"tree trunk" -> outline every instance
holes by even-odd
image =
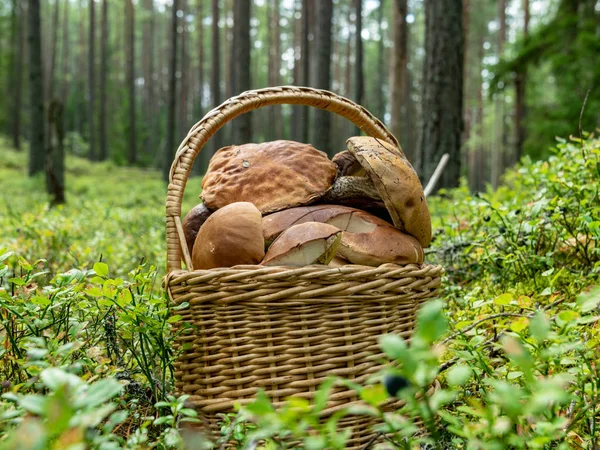
[[[136,107],[135,76],[135,52],[134,29],[135,25],[134,10],[132,0],[125,0],[126,35],[127,63],[127,82],[128,88],[129,118],[128,163],[133,166],[137,161],[136,143]]]
[[[385,0],[380,0],[379,7],[377,14],[379,38],[377,48],[378,85],[376,91],[377,96],[376,101],[376,113],[378,118],[383,121],[385,116],[385,111],[386,107],[385,102],[384,86],[385,82],[385,72],[383,68],[385,67],[385,55],[384,36],[385,32],[383,29],[383,20],[385,4]]]
[[[171,27],[170,38],[171,42],[169,64],[169,76],[168,103],[165,158],[163,169],[163,178],[167,183],[169,180],[170,169],[173,162],[175,151],[176,106],[177,86],[177,79],[176,75],[177,67],[177,58],[178,36],[177,26],[178,24],[177,12],[179,9],[179,0],[173,0],[172,4]],[[213,0],[215,3],[219,0]]]
[[[205,80],[204,75],[204,60],[205,56],[204,43],[204,27],[203,23],[204,13],[204,0],[197,0],[197,18],[196,22],[197,38],[197,49],[198,65],[197,69],[198,77],[198,89],[196,105],[196,113],[199,117],[202,115],[204,107],[204,95],[203,97]]]
[[[197,49],[198,65],[197,69],[198,77],[197,81],[198,85],[197,99],[195,103],[195,114],[199,120],[204,114],[204,86],[205,82],[204,65],[205,52],[204,41],[204,29],[203,20],[205,12],[204,11],[204,6],[205,0],[197,0],[197,17],[196,21],[197,37]],[[203,148],[193,167],[195,175],[201,175],[205,173],[210,159],[210,153],[208,148]]]
[[[281,85],[280,77],[281,45],[279,20],[280,22],[280,11],[279,0],[273,0],[272,8],[267,8],[267,21],[267,29],[270,40],[268,47],[269,55],[269,73],[268,82],[269,86],[277,86]],[[268,139],[271,140],[278,138],[282,138],[283,134],[281,118],[282,112],[280,106],[271,106],[269,109],[269,126],[266,128]]]
[[[477,122],[476,127],[479,137],[477,146],[471,150],[472,159],[469,171],[474,174],[473,179],[474,186],[472,190],[478,192],[483,191],[485,184],[485,169],[484,127],[483,78],[482,72],[484,63],[484,50],[485,36],[482,32],[478,41],[478,56],[479,72],[477,99],[477,111],[476,118]]]
[[[504,169],[504,149],[503,144],[504,128],[503,124],[504,120],[504,110],[503,106],[504,100],[504,96],[501,92],[497,92],[495,102],[495,109],[494,138],[491,171],[491,183],[494,188],[498,186],[501,175]],[[498,57],[501,57],[506,39],[506,0],[498,0],[498,14],[499,26],[497,46],[497,51]]]
[[[189,121],[188,118],[188,91],[189,79],[188,75],[189,69],[189,63],[187,45],[188,47],[188,34],[186,18],[187,10],[187,4],[186,0],[180,0],[183,13],[181,20],[181,30],[180,37],[181,43],[180,68],[180,94],[179,115],[177,136],[177,140],[181,139],[187,134]]]
[[[40,0],[29,0],[28,5],[28,40],[29,62],[29,80],[30,114],[29,121],[30,133],[29,162],[28,172],[31,177],[44,170],[45,153],[44,140],[44,125],[45,121],[44,112],[44,88],[42,66],[40,4]]]
[[[66,76],[71,72],[69,62],[70,55],[69,28],[69,1],[65,1],[65,5],[63,9],[63,29],[62,54],[62,76],[61,93],[60,98],[64,109],[66,111],[68,95],[68,88],[70,81]],[[65,130],[66,128],[66,115],[62,114],[65,121]]]
[[[142,67],[144,82],[143,100],[144,110],[144,116],[148,125],[153,128],[155,112],[154,99],[154,63],[154,19],[154,0],[143,0],[143,8],[145,15],[143,22],[143,27],[142,32],[143,36],[142,49]],[[149,132],[146,141],[145,148],[153,148],[153,133]]]
[[[293,37],[292,39],[294,51],[294,64],[292,74],[292,85],[298,86],[302,86],[301,71],[301,53],[302,29],[301,31],[302,18],[297,18],[301,11],[302,4],[301,0],[295,0],[293,27]],[[298,106],[292,106],[291,123],[290,131],[291,139],[297,141],[301,140],[300,131],[301,127],[300,122],[301,111],[302,107]]]
[[[95,0],[89,0],[89,27],[88,50],[88,88],[89,92],[88,107],[88,122],[89,144],[89,158],[95,161],[97,157],[96,152],[95,129],[95,72],[96,74],[95,65],[95,9],[94,4]]]
[[[349,5],[347,13],[348,32],[349,36],[346,42],[345,57],[345,66],[344,89],[344,96],[351,98],[353,94],[352,93],[352,59],[351,61],[352,53],[351,25],[352,23],[352,9]]]
[[[212,32],[211,55],[212,62],[211,81],[211,94],[213,107],[219,106],[222,102],[221,97],[220,76],[221,78],[220,61],[220,32],[218,24],[219,24],[219,0],[212,0]],[[219,131],[212,137],[213,147],[213,154],[216,150],[221,149],[222,135]]]
[[[107,113],[107,96],[106,87],[108,72],[108,0],[102,0],[101,41],[101,45],[100,92],[100,130],[99,143],[100,147],[99,152],[99,160],[102,161],[106,160],[108,156]]]
[[[310,17],[309,0],[302,0],[302,10],[301,14],[302,20],[301,58],[300,62],[301,66],[301,82],[303,86],[310,86],[310,58],[311,48],[309,39],[310,27]],[[300,141],[305,142],[309,142],[309,120],[310,120],[308,107],[301,107],[299,116],[300,128]]]
[[[420,150],[417,160],[417,170],[425,180],[429,179],[443,154],[448,152],[450,159],[438,185],[439,188],[451,188],[459,185],[460,171],[460,147],[463,122],[463,45],[462,22],[462,0],[430,0],[425,2],[425,54],[423,84],[423,119]]]
[[[11,67],[12,71],[12,79],[9,92],[14,93],[13,98],[12,123],[11,130],[13,147],[19,151],[21,148],[21,129],[22,87],[23,65],[23,53],[24,29],[25,21],[23,8],[19,4],[17,0],[13,0],[13,17],[12,34],[13,38]]]
[[[235,7],[234,2],[237,0],[225,0],[223,16],[225,19],[225,27],[226,37],[222,44],[224,48],[224,67],[229,69],[225,75],[227,78],[225,84],[225,99],[242,93],[235,88],[236,79],[234,71],[236,66],[233,61],[235,51],[234,47]],[[229,26],[229,15],[230,11],[232,16],[233,25]]]
[[[234,60],[233,58],[234,70],[234,86],[236,94],[249,90],[251,85],[250,76],[251,63],[250,56],[250,19],[251,15],[250,8],[251,2],[244,0],[234,0],[234,15],[233,36]],[[238,144],[252,142],[251,113],[245,113],[239,117],[233,122],[234,142]]]
[[[356,103],[362,105],[364,100],[364,81],[363,58],[363,42],[361,32],[362,34],[362,20],[363,0],[355,0],[356,28],[355,43],[355,92],[354,99]]]
[[[408,74],[407,66],[408,56],[408,26],[406,19],[408,9],[407,0],[392,0],[393,6],[393,15],[392,36],[393,46],[391,58],[390,73],[390,111],[391,115],[390,126],[390,130],[396,137],[400,141],[402,146],[406,147],[406,140],[403,135],[404,125],[404,119],[406,108],[405,88]],[[415,161],[415,154],[414,149],[407,148],[405,150],[407,158],[411,161]]]
[[[46,156],[45,168],[47,192],[52,198],[52,205],[65,204],[65,162],[64,139],[64,108],[60,101],[54,100],[50,102],[48,110],[48,117],[49,143],[48,152]]]
[[[318,0],[317,29],[317,38],[316,45],[317,49],[316,68],[316,87],[320,89],[331,90],[331,55],[332,39],[331,32],[333,9],[333,0]],[[332,156],[335,153],[331,147],[331,138],[330,133],[331,125],[331,113],[319,109],[314,112],[314,122],[313,127],[315,134],[313,141],[316,148],[326,152]]]
[[[55,0],[55,4],[53,13],[51,45],[50,54],[46,92],[47,94],[47,101],[53,100],[54,90],[54,76],[55,70],[58,41],[59,15],[60,0]],[[66,27],[67,23],[62,26]]]
[[[523,149],[526,138],[526,131],[525,124],[527,112],[526,103],[526,93],[527,73],[524,66],[516,75],[515,88],[516,93],[515,108],[516,149],[515,150],[515,162],[518,162],[521,158],[523,154]],[[528,37],[528,32],[530,16],[529,4],[529,0],[523,0],[524,19],[523,34],[525,41]]]

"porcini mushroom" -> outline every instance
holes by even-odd
[[[257,264],[265,257],[261,215],[259,210],[252,204],[248,202],[237,202],[228,205],[214,212],[204,223],[197,234],[192,253],[192,262],[195,269],[209,269],[219,267],[228,267],[245,264]]]
[[[202,184],[203,190],[201,196],[208,209],[217,209],[234,202],[252,202],[263,214],[297,206],[309,204],[317,200],[331,187],[337,172],[337,166],[327,158],[326,154],[309,145],[291,141],[279,140],[271,142],[226,147],[218,150],[212,158]]]
[[[200,228],[212,213],[202,202],[190,210],[183,220],[182,227],[190,255],[191,255],[196,237]]]
[[[284,231],[272,244],[266,254],[264,259],[261,264],[269,266],[280,265],[284,266],[288,265],[297,266],[301,266],[313,264],[329,264],[335,256],[342,237],[342,231],[334,226],[322,223],[312,222],[307,222],[290,227]]]
[[[335,154],[331,161],[338,167],[338,176],[363,176],[367,174],[364,169],[355,157],[347,150]]]
[[[345,231],[352,226],[352,232],[356,232],[356,225],[362,220],[365,224],[360,231],[367,232],[366,228],[371,225],[372,229],[377,225],[383,225],[392,226],[391,224],[377,217],[355,208],[337,205],[310,205],[312,206],[297,207],[273,213],[263,217],[263,233],[266,245],[268,246],[285,230],[295,225],[307,222],[314,222],[327,223]],[[352,216],[354,220],[350,220]]]
[[[415,238],[391,226],[372,225],[368,227],[361,223],[357,223],[353,229],[358,230],[368,230],[363,232],[355,232],[343,231],[342,240],[338,249],[338,255],[355,264],[370,266],[378,266],[386,263],[403,264],[422,264],[424,260],[423,248]],[[353,221],[362,220],[356,216]]]
[[[357,159],[365,169],[384,203],[396,227],[415,237],[423,247],[429,246],[432,237],[431,222],[427,204],[421,183],[414,169],[397,148],[382,140],[370,137],[354,137],[347,140],[348,149]]]

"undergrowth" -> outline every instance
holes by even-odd
[[[600,379],[597,372],[600,342],[600,292],[596,288],[600,272],[600,140],[591,137],[559,142],[550,159],[541,163],[526,160],[506,174],[503,187],[473,196],[465,186],[429,200],[436,238],[426,258],[446,269],[439,301],[428,302],[419,315],[417,329],[409,344],[397,336],[381,336],[380,343],[393,365],[361,387],[343,379],[331,379],[322,386],[313,403],[291,398],[283,409],[276,412],[263,394],[236,415],[223,417],[223,440],[235,441],[238,448],[283,448],[301,441],[306,448],[345,448],[349,432],[336,425],[345,414],[375,416],[379,440],[368,445],[373,448],[414,448],[426,444],[432,448],[505,449],[597,448],[600,443]],[[49,209],[41,180],[25,177],[25,155],[0,147],[0,348],[0,449],[131,448],[206,448],[222,445],[182,431],[182,423],[197,420],[195,412],[185,407],[185,397],[173,398],[173,323],[181,319],[166,300],[159,284],[164,272],[164,186],[157,173],[90,163],[76,158],[67,160],[68,206]],[[342,410],[323,423],[318,417],[332,388],[341,384],[357,390],[365,406]],[[183,211],[195,205],[200,181],[189,180]],[[387,413],[380,407],[392,394],[406,401],[405,408]],[[417,419],[423,422],[427,433],[417,433]],[[436,379],[442,387],[433,393],[428,389]]]

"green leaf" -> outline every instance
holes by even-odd
[[[108,265],[102,262],[96,262],[93,267],[94,272],[99,276],[104,277],[108,275]]]
[[[557,316],[558,319],[564,324],[568,323],[578,318],[579,318],[579,314],[575,311],[571,310],[564,310],[566,311],[561,311]]]
[[[179,430],[177,430],[173,428],[169,428],[165,434],[164,436],[164,440],[165,444],[167,447],[176,448],[180,448],[180,444],[182,443],[182,439],[178,431]]]
[[[171,316],[167,321],[167,323],[172,323],[180,321],[183,317],[180,315],[173,315],[175,316]]]
[[[49,368],[41,371],[40,377],[45,386],[47,386],[51,391],[56,391],[62,387],[67,386],[71,388],[75,388],[84,384],[84,383],[80,378],[75,375],[69,373],[57,368]]]
[[[404,355],[407,350],[407,345],[405,340],[401,336],[390,334],[380,336],[379,341],[379,345],[386,355],[391,359],[395,360],[399,359]]]
[[[32,394],[30,395],[26,395],[17,399],[20,406],[29,412],[43,417],[45,411],[47,398],[41,395]]]
[[[430,344],[434,342],[446,332],[448,324],[447,320],[443,313],[443,303],[439,301],[426,302],[419,312],[417,318],[416,331],[415,335],[427,343]]]
[[[162,416],[154,420],[153,424],[156,425],[161,425],[172,421],[173,420],[173,416],[169,415],[167,416]]]
[[[327,378],[321,385],[315,393],[314,398],[314,405],[315,412],[319,412],[325,408],[328,399],[331,393],[332,388],[336,380],[332,378]]]
[[[513,298],[512,294],[508,293],[506,293],[499,296],[494,299],[494,304],[499,305],[510,305]]]
[[[471,376],[472,376],[472,372],[471,368],[465,365],[455,365],[448,371],[447,375],[447,379],[448,383],[452,386],[461,386],[467,383]]]
[[[388,396],[384,386],[381,384],[377,384],[375,385],[371,385],[364,388],[362,390],[360,393],[360,398],[367,403],[375,407],[387,400]]]
[[[92,408],[112,399],[113,397],[117,395],[122,391],[123,387],[118,381],[112,378],[105,378],[107,379],[102,379],[89,386],[86,393],[75,401],[76,407],[81,407]]]
[[[510,325],[510,329],[518,333],[524,330],[528,327],[529,323],[529,319],[526,317],[521,317],[513,321]]]
[[[529,328],[531,335],[536,341],[540,342],[544,341],[547,337],[550,331],[550,323],[543,311],[537,311],[529,323]]]
[[[457,394],[451,391],[442,389],[437,391],[431,396],[429,400],[431,408],[435,412],[444,406],[450,404],[455,398]]]

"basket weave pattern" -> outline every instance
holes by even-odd
[[[232,412],[235,403],[245,404],[253,400],[258,389],[264,389],[276,406],[291,395],[311,399],[314,392],[327,376],[335,375],[363,382],[380,369],[383,356],[377,344],[378,337],[389,332],[410,338],[419,306],[427,299],[435,295],[443,270],[440,266],[387,264],[377,267],[350,265],[335,268],[327,266],[283,267],[242,266],[205,270],[193,270],[181,223],[181,201],[193,161],[210,137],[227,122],[245,112],[264,106],[289,103],[313,106],[333,112],[347,118],[369,135],[385,140],[399,147],[397,141],[384,125],[363,108],[330,92],[298,87],[277,87],[243,93],[210,112],[192,128],[178,149],[171,170],[167,201],[167,276],[165,280],[168,294],[173,304],[190,303],[179,312],[183,322],[193,325],[178,336],[176,346],[182,350],[175,364],[176,389],[178,394],[190,394],[189,404],[198,410],[208,427],[215,431],[219,413]],[[333,393],[325,415],[358,400],[353,392],[340,388]],[[352,425],[354,430],[353,441],[359,443],[369,439],[368,421],[357,419]],[[181,270],[182,261],[188,270]]]

